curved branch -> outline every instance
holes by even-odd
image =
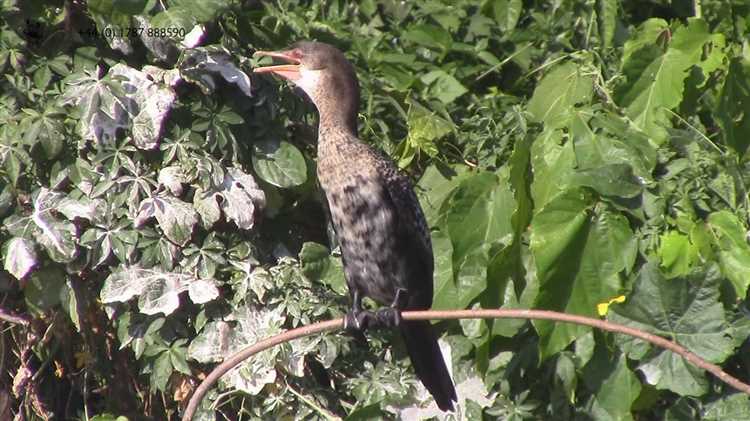
[[[30,321],[29,317],[25,315],[19,315],[9,310],[0,307],[0,320],[13,324],[19,324],[25,326],[29,325]]]
[[[692,364],[709,372],[723,382],[750,396],[750,386],[722,370],[718,365],[708,362],[675,342],[641,330],[599,319],[544,310],[514,309],[472,309],[474,310],[418,311],[404,311],[401,318],[408,320],[488,319],[499,318],[549,320],[583,325],[615,333],[625,334],[645,341],[678,354]],[[189,402],[182,417],[182,421],[190,421],[204,396],[220,377],[249,357],[257,353],[282,343],[298,338],[328,331],[340,330],[343,326],[343,319],[335,319],[301,327],[287,331],[259,342],[236,353],[217,366],[196,389]]]

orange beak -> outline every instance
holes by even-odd
[[[295,81],[301,78],[300,70],[301,62],[299,58],[290,51],[256,51],[253,55],[254,57],[261,56],[267,56],[280,59],[293,64],[278,65],[254,68],[253,73],[272,73],[291,81]]]

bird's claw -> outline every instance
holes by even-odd
[[[348,312],[344,318],[344,329],[353,333],[360,333],[368,329],[391,328],[400,326],[402,320],[400,310],[393,308],[383,308],[375,312],[362,310],[356,312],[352,311]]]
[[[375,317],[378,322],[378,326],[381,327],[388,328],[399,327],[402,319],[400,310],[393,308],[384,308],[379,310],[375,313]]]
[[[362,332],[372,325],[371,321],[375,319],[375,315],[371,312],[363,310],[355,311],[353,310],[345,314],[344,321],[344,329],[351,332],[360,333]]]

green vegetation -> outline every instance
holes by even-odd
[[[284,329],[341,316],[349,304],[340,262],[315,176],[315,111],[282,82],[252,75],[254,50],[280,49],[302,38],[337,44],[357,67],[362,91],[360,136],[389,154],[414,180],[432,230],[436,265],[434,308],[542,308],[608,319],[670,338],[743,380],[750,380],[750,321],[746,299],[750,278],[748,147],[750,143],[750,7],[745,0],[592,0],[573,2],[530,0],[303,1],[3,0],[0,13],[0,308],[31,320],[30,324],[5,324],[0,340],[0,402],[12,402],[1,418],[20,412],[35,420],[54,414],[60,419],[177,419],[191,391],[211,368],[229,354]],[[631,339],[578,326],[547,322],[465,320],[438,324],[461,399],[454,419],[750,420],[749,400],[675,355]],[[266,419],[361,419],[438,414],[408,365],[397,334],[372,331],[368,347],[341,333],[308,338],[267,350],[222,379],[204,401],[198,419]]]

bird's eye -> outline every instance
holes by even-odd
[[[297,49],[293,49],[290,53],[290,55],[294,58],[298,60],[302,60],[303,56],[304,56],[301,50]]]

